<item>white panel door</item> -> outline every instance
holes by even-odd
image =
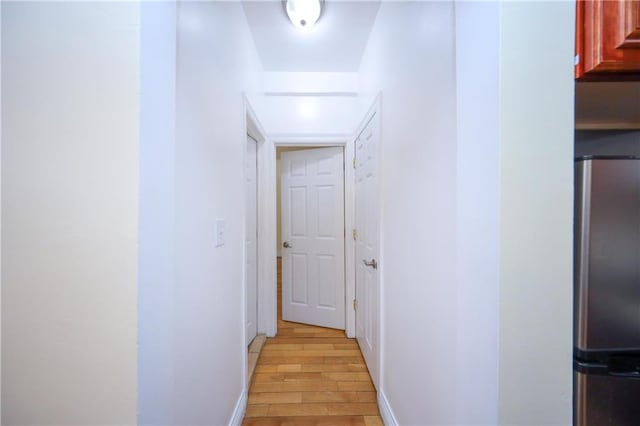
[[[249,345],[256,335],[257,331],[257,142],[249,136],[247,136],[245,174],[246,178],[245,187],[246,222],[245,255],[246,260],[245,269],[246,293],[246,344]]]
[[[377,263],[379,258],[379,202],[378,169],[379,123],[377,113],[369,122],[363,131],[355,141],[355,179],[356,253],[355,259],[356,265],[356,336],[374,384],[378,388],[379,361],[379,271]]]
[[[344,236],[344,172],[343,149],[339,147],[313,149],[281,153],[281,161],[282,257],[282,304],[284,320],[340,329],[345,328]]]

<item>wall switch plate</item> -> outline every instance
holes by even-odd
[[[219,247],[224,245],[225,233],[225,223],[224,219],[216,219],[215,224],[215,236],[216,234],[215,240],[216,238],[215,247]]]

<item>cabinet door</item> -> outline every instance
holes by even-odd
[[[579,0],[577,4],[576,35],[577,58],[576,73],[576,78],[587,79],[594,77],[608,77],[612,79],[640,79],[640,0]]]
[[[633,48],[640,49],[640,1],[636,0],[631,1],[626,1],[622,2],[625,8],[622,22],[621,23],[621,29],[619,42],[620,48]]]

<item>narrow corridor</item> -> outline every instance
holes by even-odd
[[[243,425],[382,425],[376,399],[376,393],[363,358],[356,341],[345,337],[344,331],[283,321],[281,306],[281,260],[278,258],[278,335],[267,341],[260,356],[249,392],[247,410]]]

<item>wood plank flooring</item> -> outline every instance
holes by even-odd
[[[376,393],[361,353],[355,340],[346,338],[343,331],[283,321],[281,305],[281,262],[278,258],[278,337],[267,339],[259,358],[249,392],[247,409],[243,425],[249,426],[256,425],[273,426],[277,425],[306,426],[353,425],[364,426],[383,425],[379,413],[376,398]]]

